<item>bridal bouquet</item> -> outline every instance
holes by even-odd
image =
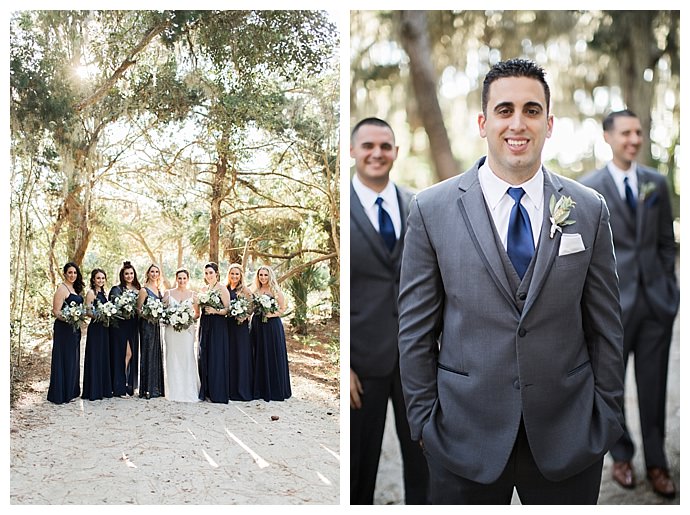
[[[124,289],[122,293],[113,300],[118,310],[117,318],[125,320],[130,319],[136,314],[136,308],[138,293],[132,290]]]
[[[193,306],[190,301],[183,301],[182,303],[170,305],[166,308],[165,317],[165,323],[171,325],[174,330],[180,332],[185,330],[195,323]]]
[[[236,320],[238,325],[242,323],[245,319],[249,317],[251,310],[250,302],[247,298],[242,296],[238,296],[237,298],[230,301],[228,316],[233,316]]]
[[[203,312],[203,307],[210,307],[216,309],[223,309],[223,305],[221,295],[219,291],[215,290],[204,292],[198,294],[198,301],[200,308]]]
[[[65,322],[71,326],[74,332],[80,329],[82,324],[86,319],[86,309],[82,304],[78,304],[72,300],[69,304],[64,306],[61,311],[61,316]]]
[[[104,303],[97,301],[96,305],[93,310],[94,321],[103,323],[104,327],[109,327],[114,320],[117,316],[119,312],[118,308],[116,304],[110,301]]]
[[[154,323],[164,321],[165,313],[165,307],[161,300],[157,298],[152,297],[148,297],[142,307],[142,317],[150,322]]]
[[[261,295],[254,295],[253,298],[254,309],[255,313],[260,314],[263,322],[267,322],[267,315],[278,311],[279,307],[276,299],[268,294],[263,294]]]

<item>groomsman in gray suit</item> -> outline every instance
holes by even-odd
[[[675,259],[676,253],[671,206],[666,179],[655,170],[643,166],[635,162],[643,140],[641,123],[637,116],[628,109],[611,113],[603,121],[604,138],[612,149],[613,159],[607,166],[582,179],[582,183],[595,189],[605,197],[609,209],[618,271],[624,333],[624,357],[633,352],[642,440],[648,479],[657,494],[671,498],[675,496],[675,486],[669,475],[667,459],[664,451],[668,365],[673,323],[679,304],[679,294],[675,274]],[[614,459],[613,479],[625,488],[635,488],[635,479],[632,464],[634,445],[627,427],[623,435],[610,451]]]
[[[479,133],[487,140],[488,153],[464,173],[420,192],[411,204],[401,271],[399,350],[401,375],[412,437],[424,447],[430,471],[431,501],[435,504],[510,504],[514,488],[523,504],[597,504],[604,455],[622,433],[623,341],[614,253],[607,207],[602,197],[589,188],[544,169],[541,158],[543,147],[553,128],[553,116],[549,111],[550,92],[542,69],[529,60],[515,59],[494,64],[483,81],[482,112],[478,116]]]
[[[409,202],[413,194],[388,179],[398,151],[392,129],[385,121],[377,118],[366,118],[358,123],[352,130],[350,152],[355,161],[355,171],[350,190],[350,254],[351,258],[350,365],[350,455],[351,461],[350,504],[373,504],[375,486],[388,404],[391,398],[402,456],[406,504],[424,504],[428,502],[428,469],[420,447],[412,441],[406,417],[399,372],[397,343],[398,327],[398,300],[400,265]]]

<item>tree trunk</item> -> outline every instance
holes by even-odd
[[[627,44],[620,45],[620,52],[618,56],[621,72],[621,84],[625,105],[639,117],[645,138],[639,156],[639,162],[647,164],[652,164],[650,135],[651,131],[652,103],[654,99],[654,80],[648,81],[643,77],[646,69],[654,69],[660,56],[659,51],[650,42],[654,41],[655,37],[653,25],[653,17],[644,11],[630,11],[622,15],[621,26],[626,28],[623,33],[627,34]]]
[[[228,167],[228,160],[226,154],[220,154],[218,162],[216,166],[216,170],[212,180],[211,205],[209,227],[209,260],[218,263],[219,261],[219,244],[221,216],[221,205],[225,195],[225,183]]]
[[[436,80],[427,26],[427,18],[426,11],[400,11],[400,36],[402,45],[409,58],[410,64],[410,74],[417,106],[417,110],[428,137],[431,156],[439,180],[443,180],[458,174],[458,164],[453,156],[439,103],[436,88]]]

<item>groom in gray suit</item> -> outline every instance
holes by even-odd
[[[623,339],[614,253],[607,206],[600,195],[576,182],[549,172],[542,166],[541,155],[546,138],[551,136],[553,117],[549,112],[550,93],[542,69],[530,61],[515,59],[495,64],[484,79],[479,134],[487,139],[488,153],[466,172],[420,192],[411,204],[401,272],[399,348],[401,375],[412,437],[424,447],[429,465],[432,504],[510,504],[514,487],[523,504],[597,504],[604,455],[622,433],[623,366]]]
[[[604,196],[611,214],[611,223],[618,270],[624,334],[624,356],[635,353],[634,363],[642,438],[648,478],[654,491],[665,497],[674,497],[676,490],[668,471],[668,465],[664,449],[668,365],[673,323],[679,304],[679,294],[675,274],[675,259],[676,253],[671,205],[666,180],[655,170],[640,165],[636,161],[643,139],[641,123],[637,116],[628,109],[611,113],[603,120],[604,138],[612,149],[613,159],[608,165],[582,179],[582,183],[595,189]],[[626,489],[636,486],[632,463],[634,445],[626,426],[624,434],[610,450],[615,463],[612,469],[613,479]]]
[[[389,399],[392,403],[403,462],[403,472],[406,504],[428,504],[428,469],[421,449],[411,438],[406,417],[398,364],[398,315],[397,302],[401,258],[409,203],[413,193],[390,181],[390,172],[397,156],[394,133],[386,121],[376,118],[366,118],[357,123],[352,130],[350,152],[355,161],[355,171],[350,190],[350,255],[351,259],[350,364],[350,504],[373,504],[376,479]]]

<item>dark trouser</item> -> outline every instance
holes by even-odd
[[[664,449],[666,410],[666,398],[669,354],[672,336],[672,322],[660,322],[649,308],[643,294],[640,292],[628,318],[628,322],[624,328],[624,354],[626,362],[626,371],[629,353],[634,353],[634,365],[637,390],[640,422],[646,467],[668,468]],[[611,453],[615,461],[631,461],[635,452],[634,445],[626,425],[624,434],[612,448]]]
[[[411,440],[402,393],[399,372],[396,366],[395,372],[384,378],[359,378],[364,391],[362,398],[362,408],[358,410],[350,410],[350,504],[373,504],[374,492],[383,437],[388,403],[390,397],[394,410],[396,428],[402,456],[406,504],[428,504],[428,492],[429,474],[425,458],[417,442]]]
[[[522,504],[596,504],[598,500],[603,462],[603,457],[581,472],[562,481],[550,481],[541,474],[533,458],[522,421],[514,447],[504,471],[494,483],[486,484],[475,482],[457,475],[447,469],[427,453],[427,458],[431,475],[431,504],[510,504],[514,488],[516,489]]]

